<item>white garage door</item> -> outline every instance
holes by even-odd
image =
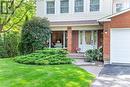
[[[110,42],[111,47],[110,45],[111,48],[110,53],[110,58],[111,56],[110,61],[112,63],[130,63],[130,29],[112,29],[111,32],[111,42],[110,40],[111,44]]]

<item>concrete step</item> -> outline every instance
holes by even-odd
[[[95,66],[96,64],[96,63],[84,62],[75,62],[77,63],[72,63],[78,66]]]
[[[85,62],[85,58],[72,58],[74,59],[74,63],[81,63]]]
[[[80,53],[70,53],[72,54],[68,54],[68,56],[73,58],[78,57],[85,57],[85,55]]]

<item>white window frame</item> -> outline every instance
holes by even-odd
[[[77,0],[75,0],[75,4],[74,8],[75,12],[84,12],[84,0],[81,1],[83,1],[81,6],[81,3],[80,5],[76,5],[76,3],[79,1]],[[79,11],[79,8],[82,8],[82,10],[80,9]],[[79,0],[80,1],[82,0]],[[78,9],[78,10],[77,11],[77,9]]]
[[[100,2],[100,0],[99,1],[99,3],[93,3],[95,4],[91,3],[91,0],[90,1],[90,6],[89,11],[92,12],[100,11],[100,5],[101,7]],[[92,7],[93,6],[99,6],[98,9],[92,10],[91,6]]]
[[[69,13],[69,5],[69,0],[60,0],[60,13]],[[62,6],[62,3],[65,1],[68,1],[67,4],[68,2],[68,5],[66,6]],[[63,9],[67,9],[67,11],[64,10],[63,12]]]
[[[116,12],[119,12],[123,10],[123,4],[122,3],[116,3]],[[117,5],[120,5],[119,7]],[[121,7],[120,6],[121,6]]]
[[[55,14],[55,1],[46,1],[46,14]],[[54,4],[54,6],[52,7],[48,7],[48,4],[49,2],[53,2]],[[52,9],[51,10],[53,9],[54,10],[53,13],[49,13],[48,9]]]

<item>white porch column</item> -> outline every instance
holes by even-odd
[[[63,48],[65,48],[65,42],[66,44],[65,36],[66,38],[65,32],[64,30],[63,33]]]
[[[49,44],[49,48],[51,48],[51,35],[50,33]]]
[[[90,31],[92,32],[91,37],[91,43],[93,50],[94,48],[94,31]]]

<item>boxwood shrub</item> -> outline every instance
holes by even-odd
[[[71,64],[73,60],[70,58],[69,59],[66,55],[69,53],[65,50],[61,49],[45,49],[43,50],[38,50],[35,52],[27,55],[19,56],[15,57],[14,60],[15,61],[19,63],[28,64],[45,65],[52,65],[67,64]]]

